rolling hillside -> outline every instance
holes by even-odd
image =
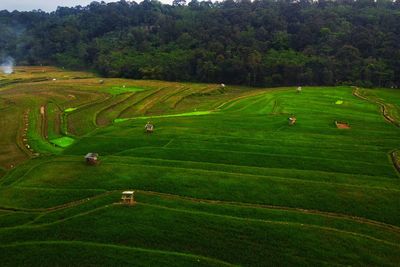
[[[216,85],[98,78],[88,73],[68,72],[49,67],[37,68],[19,67],[13,75],[1,77],[0,98],[1,130],[0,135],[0,254],[2,266],[31,265],[52,266],[124,265],[155,266],[202,266],[327,265],[396,266],[400,260],[400,176],[396,168],[400,163],[400,158],[396,151],[400,148],[400,100],[398,91],[386,89],[365,89],[349,87],[304,87],[300,94],[293,88],[259,89]],[[121,191],[135,190],[137,203],[133,206],[120,205]],[[100,153],[100,163],[94,166],[86,165],[83,157],[89,152]],[[146,134],[143,127],[149,121],[155,124],[155,133]],[[351,129],[336,129],[335,121],[348,122]],[[298,118],[296,125],[288,126],[288,117],[294,115]]]

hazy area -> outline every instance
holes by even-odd
[[[7,57],[2,60],[0,66],[0,71],[4,73],[5,74],[9,74],[13,73],[13,69],[15,61],[14,60],[12,57]]]
[[[64,6],[71,7],[79,5],[85,6],[94,1],[90,0],[55,0],[51,1],[45,0],[34,0],[36,1],[28,0],[21,0],[17,1],[11,0],[2,0],[0,4],[0,10],[6,9],[10,11],[14,10],[25,11],[37,10],[40,9],[44,11],[50,12],[55,10],[59,6]],[[104,2],[117,2],[115,1],[105,0]],[[166,1],[161,1],[164,2]]]

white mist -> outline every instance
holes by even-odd
[[[6,57],[0,65],[0,71],[1,71],[5,74],[12,74],[14,70],[14,66],[15,62],[13,58],[11,57]]]

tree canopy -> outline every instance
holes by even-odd
[[[311,1],[307,0],[226,0],[222,2],[174,0],[172,5],[166,5],[154,0],[146,0],[140,3],[124,1],[114,3],[94,2],[85,7],[79,6],[71,8],[59,7],[55,12],[47,13],[39,10],[28,12],[15,12],[0,11],[0,57],[13,56],[20,65],[52,64],[73,69],[90,69],[108,77],[117,77],[226,83],[259,86],[354,84],[364,86],[400,87],[400,1],[370,0]]]

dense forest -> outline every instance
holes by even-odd
[[[12,56],[19,65],[55,65],[71,69],[90,69],[108,77],[115,77],[208,82],[262,86],[353,84],[363,86],[400,87],[400,1],[374,0],[342,0],[338,1],[278,0],[226,0],[222,2],[174,0],[173,5],[166,5],[154,0],[146,0],[140,3],[124,1],[114,3],[94,2],[85,7],[79,6],[73,8],[59,7],[55,12],[49,13],[38,10],[27,12],[0,11],[0,57]]]

